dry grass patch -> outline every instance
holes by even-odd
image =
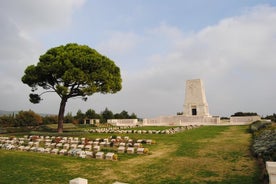
[[[227,128],[211,138],[199,139],[192,143],[199,147],[192,156],[186,156],[170,157],[164,162],[163,167],[165,167],[166,172],[162,173],[161,179],[170,182],[169,178],[178,177],[177,181],[172,183],[180,182],[181,183],[198,183],[223,183],[235,177],[233,183],[238,183],[244,179],[249,181],[244,181],[249,184],[251,180],[254,180],[254,175],[256,171],[256,163],[255,159],[251,157],[249,149],[251,136],[250,134],[246,132],[246,127],[229,127]],[[187,141],[181,144],[189,144]]]
[[[244,127],[236,126],[230,126],[228,130],[223,132],[216,137],[211,139],[204,140],[205,144],[203,148],[199,150],[198,155],[201,157],[197,158],[196,164],[205,170],[214,172],[218,175],[214,178],[221,180],[230,176],[238,175],[242,175],[246,176],[251,175],[255,172],[256,168],[256,161],[251,157],[249,148],[250,144],[251,135],[249,133],[245,133]]]

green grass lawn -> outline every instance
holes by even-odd
[[[119,161],[113,161],[90,159],[83,159],[74,157],[27,152],[0,150],[0,183],[14,184],[19,183],[68,183],[72,178],[80,177],[88,179],[88,183],[100,183],[109,184],[118,181],[134,184],[149,183],[175,183],[173,184],[183,183],[187,184],[192,183],[214,183],[249,184],[260,183],[259,178],[260,174],[255,159],[250,156],[249,147],[251,139],[251,135],[247,131],[247,126],[206,126],[172,135],[158,134],[125,134],[133,139],[153,139],[158,143],[150,146],[150,155],[135,155],[119,154]],[[85,134],[80,136],[92,138],[104,138],[112,135],[104,134]]]

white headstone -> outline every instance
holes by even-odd
[[[103,159],[104,153],[105,152],[97,152],[96,155],[96,159]]]
[[[134,153],[134,147],[128,147],[127,149],[127,153],[132,154]]]
[[[138,148],[137,150],[137,154],[144,154],[144,148]]]
[[[88,180],[83,178],[76,178],[71,180],[70,179],[69,184],[88,184]]]
[[[108,152],[106,155],[106,160],[113,160],[114,153]]]
[[[276,162],[267,161],[266,164],[266,168],[269,175],[269,184],[276,184]]]

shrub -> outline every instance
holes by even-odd
[[[250,132],[253,133],[262,129],[269,127],[271,124],[271,122],[257,121],[253,122],[250,126]]]
[[[42,121],[44,125],[49,124],[57,124],[58,118],[56,115],[49,115],[42,117]]]
[[[34,112],[30,110],[28,111],[20,111],[17,115],[16,113],[15,121],[17,126],[34,126],[42,124],[42,117]]]
[[[257,136],[255,136],[253,145],[252,146],[253,151],[255,155],[260,156],[265,160],[263,161],[273,160],[271,161],[276,161],[276,157],[275,159],[276,153],[276,130],[265,130]]]
[[[270,116],[265,117],[265,119],[269,119],[274,122],[276,122],[276,114],[274,112],[273,115],[268,115]]]
[[[258,114],[253,112],[237,112],[233,115],[231,115],[231,117],[236,116],[258,116]]]

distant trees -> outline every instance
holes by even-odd
[[[16,118],[16,126],[36,126],[42,124],[42,117],[34,112],[30,110],[28,111],[21,111],[17,114],[16,115],[15,120]]]
[[[75,117],[74,117],[77,121],[80,125],[81,124],[85,118],[85,114],[81,112],[83,111],[79,110],[78,110]]]
[[[71,112],[68,112],[64,117],[64,123],[74,123],[75,121],[74,117]]]
[[[98,114],[92,109],[88,109],[85,114],[85,117],[89,119],[100,119],[101,118],[100,114]]]
[[[42,116],[42,121],[43,123],[41,124],[54,124],[58,122],[58,118],[57,115],[48,115],[43,117]]]
[[[271,115],[269,115],[265,117],[265,119],[269,119],[273,122],[276,122],[276,114],[274,113]]]
[[[0,127],[15,127],[34,126],[52,124],[57,124],[58,122],[58,116],[56,115],[50,115],[42,116],[30,110],[28,111],[21,111],[16,114],[8,115],[4,115],[0,116]],[[84,113],[80,110],[78,110],[75,116],[70,112],[65,115],[64,118],[64,123],[68,123],[81,124],[83,123],[84,119],[100,119],[101,124],[102,123],[106,123],[108,119],[114,119],[112,118],[121,119],[137,119],[137,115],[134,113],[129,114],[126,110],[123,110],[122,112],[114,114],[112,111],[107,108],[100,113],[101,114],[96,113],[94,109],[89,109]]]
[[[124,110],[120,113],[118,113],[114,115],[114,118],[117,119],[137,119],[136,113],[135,115],[133,112],[130,116],[127,111]]]
[[[0,118],[0,127],[11,127],[15,126],[15,119],[14,114],[12,115],[2,115]]]
[[[80,124],[83,123],[84,119],[100,119],[101,124],[102,123],[106,123],[108,119],[137,119],[137,115],[135,113],[131,113],[130,116],[126,110],[124,110],[119,113],[115,113],[115,114],[110,110],[107,108],[105,108],[100,114],[96,113],[93,109],[89,109],[84,113],[80,110],[78,110],[75,117],[74,117]]]
[[[233,115],[231,115],[231,117],[236,116],[258,116],[258,114],[253,112],[237,112]]]
[[[0,126],[5,127],[12,127],[29,126],[35,126],[39,125],[43,123],[42,117],[34,112],[30,110],[28,111],[21,111],[19,112],[15,115],[4,115],[0,117]]]
[[[104,108],[106,109],[101,113],[103,122],[107,122],[108,119],[113,119],[114,117],[112,110],[111,112],[108,108]]]

